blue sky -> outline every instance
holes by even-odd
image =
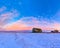
[[[47,15],[52,15],[56,13],[56,11],[60,9],[60,1],[54,0],[10,0],[12,1],[6,0],[3,1],[1,0],[0,3],[1,1],[0,6],[1,7],[4,5],[9,8],[6,10],[8,10],[12,8],[14,8],[20,11],[20,13],[21,11],[23,15],[36,15],[34,14],[39,15],[43,15],[44,12],[45,15],[49,14]],[[22,4],[19,4],[20,3]]]

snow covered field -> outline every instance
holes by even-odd
[[[0,48],[60,48],[60,33],[47,33],[49,34],[45,33],[0,33]]]

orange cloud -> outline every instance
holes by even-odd
[[[6,30],[11,31],[11,30],[15,31],[19,30],[17,31],[22,30],[30,30],[32,28],[27,26],[28,25],[23,24],[19,23],[21,24],[17,23],[14,23],[14,24],[6,26],[5,29]]]
[[[43,30],[49,31],[48,30],[50,31],[56,29],[60,30],[60,23],[53,20],[53,22],[52,23],[47,20],[42,19],[44,20],[38,20],[37,18],[33,17],[23,17],[15,22],[11,23],[8,24],[8,21],[11,21],[16,17],[20,15],[20,12],[19,14],[17,10],[12,10],[7,12],[6,12],[0,15],[1,16],[0,19],[0,26],[1,30],[31,30],[33,27],[40,28]],[[59,13],[60,13],[59,11],[56,15],[60,15]],[[1,9],[2,11],[4,10],[2,9]]]
[[[49,27],[52,27],[47,25],[51,25],[47,23],[49,22],[44,21],[40,21],[38,20],[34,17],[24,17],[19,20],[15,22],[8,25],[6,25],[4,26],[5,30],[32,30],[33,27],[40,28],[44,29],[42,30],[47,30],[52,29]]]
[[[50,31],[56,29],[60,30],[60,26],[59,28],[60,24],[60,23],[53,21],[55,22],[51,23],[45,20],[39,20],[34,17],[24,17],[19,20],[15,22],[7,24],[3,27],[4,29],[9,31],[10,30],[11,31],[12,30],[16,31],[14,30],[32,30],[33,27],[40,28],[44,31]]]
[[[60,23],[56,22],[53,24],[54,29],[56,29],[60,31]]]

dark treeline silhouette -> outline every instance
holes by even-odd
[[[57,30],[55,30],[50,32],[54,33],[58,33],[60,31]]]
[[[33,28],[32,31],[32,33],[43,33],[42,30],[43,29],[37,28]],[[54,30],[52,31],[48,33],[59,33],[59,31],[58,30]],[[45,33],[45,32],[44,31],[44,33]],[[47,32],[46,31],[46,33],[47,33]]]
[[[42,29],[38,28],[33,28],[32,31],[34,33],[42,33]]]

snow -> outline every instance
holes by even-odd
[[[0,33],[0,48],[60,48],[60,33],[47,33],[49,34],[45,33]]]

